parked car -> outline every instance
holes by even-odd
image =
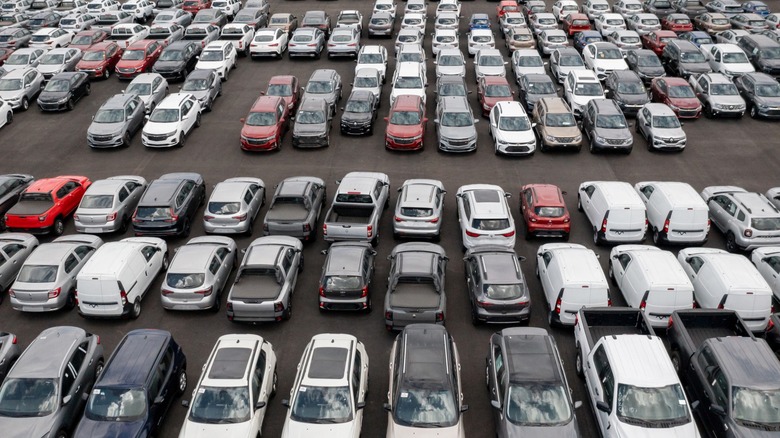
[[[17,27],[11,27],[0,30],[0,47],[17,49],[26,47],[30,45],[33,34],[28,29]]]
[[[548,184],[528,184],[521,187],[520,212],[523,219],[524,233],[526,240],[536,237],[560,237],[568,241],[571,225],[571,219],[563,198],[563,193],[557,186]]]
[[[46,81],[50,80],[54,76],[63,72],[73,72],[82,56],[81,49],[69,48],[59,48],[51,50],[44,54],[40,59],[37,69],[43,76]],[[80,74],[76,76],[82,76]]]
[[[46,49],[36,48],[24,48],[16,50],[11,54],[8,57],[4,62],[2,66],[4,72],[8,73],[14,70],[19,70],[31,67],[35,68],[39,63],[41,57],[46,53]]]
[[[376,68],[363,68],[355,72],[355,76],[352,84],[352,93],[360,91],[366,91],[373,95],[374,99],[372,108],[378,108],[381,102],[382,82],[380,72],[375,69]]]
[[[256,217],[265,202],[265,184],[261,179],[248,177],[234,177],[226,180],[216,185],[209,199],[204,216],[203,222],[206,233],[230,234],[239,233],[246,233],[251,235]]]
[[[687,141],[687,134],[682,130],[682,125],[674,111],[668,105],[661,103],[646,103],[637,114],[636,130],[646,141],[649,150],[666,150],[681,151],[685,148]]]
[[[706,73],[704,74],[690,77],[689,82],[700,101],[702,102],[704,115],[708,117],[729,116],[740,118],[744,115],[746,108],[746,104],[733,82],[725,76],[719,73]]]
[[[316,237],[317,224],[326,196],[325,182],[320,179],[312,177],[291,177],[286,179],[277,186],[263,222],[263,235],[287,235],[299,238],[305,241],[312,240]]]
[[[439,150],[447,152],[469,152],[477,149],[477,133],[475,125],[479,120],[474,117],[468,102],[465,97],[455,96],[447,96],[440,99],[437,105],[437,111],[435,121],[438,145]]]
[[[186,0],[182,3],[181,8],[186,12],[188,12],[194,16],[202,10],[205,10],[211,8],[212,0]]]
[[[0,257],[3,261],[0,267],[0,290],[7,291],[14,282],[21,267],[29,256],[39,245],[38,239],[33,235],[26,233],[6,233],[0,234]],[[6,362],[1,362],[8,349],[7,340],[1,340],[0,345],[0,382],[1,383],[11,365]],[[0,294],[0,304],[5,294]],[[4,337],[0,335],[0,340]]]
[[[39,108],[43,111],[57,111],[63,109],[71,110],[75,108],[75,103],[85,96],[91,94],[91,87],[88,78],[88,74],[83,72],[64,72],[56,75],[50,80],[39,95],[37,101]]]
[[[549,61],[550,69],[552,76],[556,79],[558,83],[563,83],[567,77],[569,72],[573,70],[583,70],[587,68],[584,64],[582,58],[577,50],[571,47],[564,47],[556,49],[551,53]]]
[[[127,229],[130,223],[131,217],[141,197],[147,186],[147,182],[143,177],[129,175],[112,177],[106,179],[94,181],[85,192],[74,215],[75,230],[81,233],[99,234],[118,231],[123,234]]]
[[[603,42],[604,38],[599,31],[592,30],[583,31],[576,33],[573,37],[573,47],[581,53],[586,45],[593,43],[598,42]]]
[[[344,107],[342,108],[343,112],[340,123],[340,129],[342,134],[346,134],[361,135],[365,134],[372,135],[377,113],[377,108],[379,104],[379,100],[372,91],[353,87],[353,90],[348,98]],[[380,86],[378,75],[375,70],[369,69],[370,72],[374,73],[376,84]],[[356,82],[359,78],[360,77],[356,77]]]
[[[747,103],[749,115],[753,118],[775,118],[780,117],[780,86],[774,78],[764,73],[749,73],[734,79],[734,82],[743,98]]]
[[[330,144],[330,132],[332,124],[332,115],[330,107],[328,103],[324,98],[314,97],[313,98],[303,99],[295,115],[295,124],[293,125],[292,140],[293,147],[328,147]]]
[[[300,89],[297,77],[290,75],[283,75],[281,76],[274,76],[270,78],[268,88],[260,94],[268,96],[277,96],[282,97],[287,105],[289,114],[294,114],[300,98]]]
[[[194,173],[168,173],[151,182],[144,192],[132,217],[133,230],[136,236],[160,236],[181,235],[185,237],[189,235],[194,217],[198,209],[205,203],[205,183],[201,175]]]
[[[114,41],[103,41],[92,45],[84,51],[81,59],[76,66],[76,70],[86,72],[92,77],[100,77],[108,79],[114,70],[122,55],[123,50]]]
[[[672,40],[667,43],[662,52],[661,60],[670,76],[677,76],[686,78],[692,74],[712,72],[712,69],[703,54],[694,44],[689,41],[681,40]]]
[[[511,27],[506,35],[505,42],[508,50],[512,52],[523,49],[533,49],[536,45],[536,43],[533,32],[529,29],[525,27]]]
[[[613,71],[618,70],[628,70],[628,66],[625,61],[622,53],[619,47],[612,43],[606,42],[590,43],[583,49],[582,54],[585,65],[593,71],[600,81],[604,79]]]
[[[636,32],[641,36],[647,33],[660,30],[664,27],[664,23],[669,22],[669,16],[663,17],[659,23],[659,17],[651,13],[638,13],[628,18],[627,27]],[[687,20],[690,26],[690,20],[686,15],[683,20]],[[684,18],[676,18],[682,20]]]
[[[192,14],[182,9],[174,8],[167,9],[164,9],[156,13],[154,20],[151,25],[153,27],[161,25],[176,24],[184,27],[189,26],[192,22]]]
[[[29,107],[31,101],[33,101],[44,88],[44,79],[42,74],[34,68],[30,67],[12,70],[0,78],[0,99],[7,103],[15,110],[26,111]]]
[[[525,107],[527,111],[532,112],[538,103],[545,98],[558,98],[558,89],[551,78],[546,74],[535,73],[531,74],[526,74],[522,75],[518,82],[518,99]]]
[[[325,11],[319,10],[308,10],[304,15],[299,28],[315,28],[323,32],[325,38],[329,38],[331,31],[331,20],[329,15]]]
[[[370,284],[373,276],[375,249],[367,242],[334,242],[329,249],[321,251],[326,257],[319,282],[319,310],[360,310],[370,312],[372,308],[372,301],[370,291]]]
[[[379,73],[382,85],[386,82],[386,75],[388,60],[387,50],[383,46],[377,45],[362,45],[359,54],[358,52],[357,62],[354,70],[356,75],[361,69],[370,68],[375,70]]]
[[[150,28],[149,34],[146,39],[149,40],[155,40],[164,48],[176,41],[181,40],[184,36],[184,29],[181,25],[175,24],[160,24],[154,25]]]
[[[424,141],[426,126],[428,120],[425,116],[425,105],[423,100],[419,96],[411,95],[400,95],[391,106],[388,116],[384,119],[387,123],[385,138],[385,148],[395,150],[417,150],[424,148]]]
[[[112,26],[108,40],[116,41],[119,46],[126,49],[134,43],[145,39],[149,34],[149,28],[138,24],[134,24],[130,22],[125,23],[120,23]]]
[[[153,66],[152,71],[168,79],[178,79],[183,81],[191,71],[193,71],[198,60],[198,56],[201,51],[200,45],[193,41],[187,40],[173,42],[163,49]]]
[[[163,46],[159,42],[152,40],[142,40],[129,45],[124,51],[120,59],[115,68],[118,79],[131,79],[140,73],[145,73],[152,70],[152,66],[157,60],[162,52]]]
[[[653,102],[662,103],[670,107],[679,118],[698,118],[701,116],[702,106],[693,89],[688,82],[681,78],[673,77],[654,78],[651,82],[650,91]]]
[[[171,310],[197,310],[210,309],[215,312],[219,311],[221,304],[221,298],[231,273],[238,263],[237,247],[233,239],[221,236],[202,236],[190,240],[184,245],[178,248],[168,267],[161,290],[161,302],[164,309]]]
[[[481,113],[484,117],[488,117],[493,107],[500,102],[510,102],[514,101],[514,92],[511,90],[507,81],[503,76],[482,76],[478,81],[477,93],[478,95],[478,101],[482,109]]]
[[[593,231],[593,242],[598,245],[606,243],[638,243],[644,240],[647,229],[646,208],[640,197],[629,183],[615,181],[593,181],[580,184],[578,196],[578,210],[584,212],[590,223]]]
[[[716,34],[716,33],[731,29],[731,23],[725,15],[719,13],[705,12],[705,13],[695,16],[693,20],[694,25],[699,30],[704,31],[710,34]]]
[[[567,36],[572,37],[578,32],[586,31],[591,30],[591,25],[587,15],[579,13],[570,13],[564,17],[562,21],[562,30],[566,31]]]
[[[536,123],[535,131],[539,140],[539,147],[542,152],[546,152],[552,149],[573,148],[578,151],[582,148],[583,137],[572,110],[564,100],[556,96],[552,97],[542,97],[534,106],[532,112],[532,123]]]
[[[214,70],[223,82],[228,80],[229,72],[237,67],[237,52],[234,44],[230,41],[214,41],[205,46],[199,55],[198,60],[195,66],[195,70],[207,69]]]
[[[445,277],[447,258],[443,249],[438,245],[430,243],[404,243],[396,246],[389,257],[391,264],[384,306],[385,323],[387,330],[397,330],[415,322],[444,324],[446,307],[445,284]]]
[[[150,114],[153,109],[164,99],[168,92],[168,82],[163,76],[157,73],[143,73],[136,76],[126,88],[123,94],[132,94],[138,96],[144,104],[146,114]]]
[[[589,101],[596,99],[601,99],[605,98],[604,91],[600,81],[601,74],[605,77],[614,70],[608,71],[602,68],[601,72],[595,73],[590,70],[574,70],[570,71],[564,83],[564,91],[563,96],[573,111],[575,115],[581,117]],[[615,48],[613,50],[619,53],[619,50]],[[588,66],[587,56],[585,62]]]
[[[248,48],[249,54],[253,59],[262,56],[274,56],[281,59],[283,53],[288,49],[288,35],[282,28],[273,28],[271,29],[261,29],[256,32]]]
[[[705,32],[697,31],[690,32],[684,32],[679,35],[679,39],[689,41],[699,48],[704,44],[712,44],[713,40],[711,36]],[[733,31],[727,31],[730,32],[735,32]]]
[[[380,231],[380,219],[383,211],[389,207],[389,191],[390,183],[389,178],[385,173],[353,171],[346,174],[344,178],[338,181],[338,189],[330,207],[325,216],[323,224],[323,236],[326,241],[337,241],[341,240],[358,241],[369,241],[375,246],[378,242]]]
[[[295,15],[288,13],[276,13],[272,15],[268,21],[267,27],[271,29],[278,28],[282,29],[289,37],[298,26],[298,20]],[[238,18],[241,23],[240,17],[242,14],[240,10],[234,21]]]
[[[281,150],[284,135],[289,129],[289,124],[292,117],[285,102],[284,98],[277,96],[260,96],[253,105],[247,117],[240,119],[244,124],[241,133],[241,146],[243,150],[254,151]]]
[[[190,24],[185,30],[184,36],[182,39],[186,41],[192,41],[199,45],[201,49],[205,47],[212,42],[217,40],[219,36],[220,27],[210,24],[200,23],[202,24]]]
[[[628,52],[625,59],[629,69],[635,72],[645,84],[657,77],[665,76],[666,74],[664,67],[659,58],[652,50],[643,49]]]
[[[144,102],[136,94],[118,94],[111,97],[105,102],[101,106],[95,114],[87,131],[87,141],[90,147],[96,148],[129,146],[132,137],[142,126],[144,121],[145,107]]]
[[[693,23],[688,15],[683,13],[674,13],[668,15],[662,19],[661,24],[662,28],[668,30],[678,32],[682,32],[693,31],[694,29]]]
[[[88,178],[80,176],[60,176],[42,179],[36,181],[25,189],[20,196],[19,202],[9,209],[5,216],[5,226],[10,231],[25,231],[42,234],[51,233],[57,236],[62,234],[65,226],[64,221],[74,212],[86,189],[92,184]]]
[[[514,221],[506,199],[510,196],[500,186],[483,184],[474,184],[460,187],[457,194],[458,215],[461,231],[463,248],[470,249],[479,245],[489,244],[513,248],[516,236]]]
[[[17,342],[17,337],[15,334],[6,332],[0,332],[0,364],[0,384],[4,380],[9,371],[18,359],[22,351]]]
[[[493,106],[489,115],[490,124],[489,133],[493,140],[496,154],[513,155],[531,155],[535,152],[537,140],[530,120],[521,104],[514,101],[500,101]]]
[[[710,225],[707,206],[695,190],[689,184],[678,182],[662,182],[648,181],[635,184],[635,189],[646,206],[649,226],[653,235],[653,243],[657,245],[664,244],[703,245],[707,241]]]
[[[608,150],[629,154],[633,148],[633,137],[626,119],[620,107],[614,99],[595,99],[589,101],[582,114],[582,131],[589,140],[589,148],[591,153],[602,152]]]
[[[479,245],[468,250],[465,255],[464,260],[467,287],[471,306],[471,315],[472,323],[476,325],[484,322],[515,323],[526,324],[530,321],[531,305],[530,292],[519,264],[525,259],[519,258],[513,250],[501,246]]]
[[[492,31],[488,29],[474,29],[467,34],[468,50],[468,55],[473,58],[476,54],[476,53],[483,49],[495,49],[495,40]]]
[[[739,187],[731,186],[711,186],[706,188],[700,193],[710,209],[710,218],[712,222],[726,236],[726,249],[730,252],[748,251],[763,246],[773,246],[780,243],[780,212],[774,204],[761,193],[749,192]]]
[[[662,56],[666,44],[670,41],[678,38],[677,34],[673,31],[669,30],[660,30],[656,31],[650,32],[642,36],[642,43],[645,49],[652,50],[657,56]]]
[[[290,58],[300,56],[311,56],[318,60],[325,46],[325,35],[321,30],[314,28],[300,27],[293,32],[288,45],[288,55]]]
[[[142,130],[142,143],[147,147],[183,147],[186,141],[187,136],[191,134],[194,129],[200,126],[202,108],[197,98],[189,93],[174,93],[167,96],[151,113]]]
[[[212,69],[196,69],[189,74],[180,88],[182,92],[188,93],[198,101],[202,111],[208,112],[212,111],[214,102],[222,93],[222,83],[218,73]]]

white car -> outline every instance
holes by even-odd
[[[64,12],[68,14],[83,13],[87,13],[87,7],[88,1],[84,0],[63,0],[57,10]]]
[[[575,13],[579,12],[579,7],[576,1],[572,0],[558,0],[553,4],[552,11],[553,15],[555,16],[556,20],[560,21],[571,13]]]
[[[458,30],[460,18],[456,13],[452,12],[440,12],[435,16],[434,23],[434,31],[441,29]]]
[[[627,26],[639,34],[642,35],[659,30],[662,28],[659,18],[655,14],[645,13],[637,13],[628,18]]]
[[[453,12],[457,15],[460,15],[461,11],[461,4],[459,0],[440,0],[436,8],[435,15],[439,15],[440,13],[447,12]]]
[[[514,27],[523,27],[527,28],[528,24],[523,13],[521,12],[506,12],[500,21],[501,29],[504,37],[508,36],[510,29]]]
[[[66,71],[73,71],[76,65],[81,58],[83,54],[81,50],[77,48],[56,48],[42,56],[39,64],[36,69],[43,75],[46,80],[61,72]]]
[[[258,30],[254,35],[254,37],[249,47],[249,53],[252,58],[264,56],[273,56],[280,58],[287,49],[289,41],[289,37],[286,31],[279,28],[272,29],[264,28]]]
[[[506,66],[508,62],[504,60],[503,56],[498,49],[481,49],[476,55],[474,61],[474,65],[476,81],[485,76],[495,76],[506,77]]]
[[[582,13],[585,13],[591,21],[595,21],[604,13],[609,13],[609,3],[605,0],[585,0],[581,8]]]
[[[6,60],[2,67],[6,72],[10,72],[14,70],[27,68],[28,67],[37,67],[41,58],[49,50],[41,48],[35,48],[30,47],[26,48],[15,50]]]
[[[75,33],[84,30],[88,29],[97,21],[97,17],[87,13],[82,14],[80,13],[75,13],[65,17],[60,20],[59,27],[61,29]]]
[[[0,10],[4,13],[21,12],[29,10],[33,0],[7,0],[0,5]]]
[[[459,36],[457,31],[452,29],[436,29],[433,35],[431,51],[432,51],[434,57],[438,56],[439,52],[444,49],[459,49]]]
[[[468,53],[470,57],[474,57],[479,50],[486,49],[495,49],[495,39],[491,30],[489,29],[474,29],[467,34],[468,47]]]
[[[421,97],[422,101],[426,102],[426,88],[427,82],[420,63],[414,62],[397,63],[395,74],[391,82],[393,85],[390,95],[390,107],[392,107],[397,96],[406,94],[415,95]]]
[[[422,73],[424,77],[427,77],[427,68],[426,55],[424,50],[422,44],[404,44],[396,55],[396,63],[398,64],[408,62],[414,62],[419,63],[422,69]]]
[[[376,69],[369,67],[364,67],[356,72],[352,88],[353,92],[359,90],[365,90],[371,92],[376,98],[377,106],[381,100],[382,84],[380,74]]]
[[[368,384],[369,359],[363,344],[351,334],[316,334],[306,346],[297,368],[297,374],[290,392],[290,398],[281,402],[288,408],[280,438],[320,437],[356,438],[360,436]]]
[[[588,68],[594,71],[600,80],[604,80],[612,71],[621,70],[630,70],[623,57],[621,50],[616,45],[606,42],[597,42],[586,45],[582,52],[583,61]]]
[[[448,75],[454,75],[464,77],[465,75],[465,60],[462,52],[458,49],[447,48],[440,51],[434,63],[436,66],[436,76],[437,78]]]
[[[225,13],[229,20],[232,20],[235,16],[241,9],[241,0],[214,0],[210,8],[220,10]]]
[[[733,44],[738,45],[741,39],[746,36],[751,35],[751,33],[746,30],[742,29],[729,29],[731,30],[722,31],[715,34],[714,37],[715,43],[720,43]]]
[[[145,147],[163,147],[184,146],[187,137],[196,127],[200,126],[202,108],[198,100],[192,95],[188,93],[175,93],[167,96],[152,112],[142,130],[142,141]]]
[[[536,35],[540,34],[543,30],[549,30],[558,29],[559,27],[558,21],[552,13],[542,12],[533,15],[529,20],[529,25],[530,27]]]
[[[424,33],[425,29],[426,21],[425,14],[419,13],[409,13],[405,14],[401,22],[401,29],[407,29],[411,28],[414,29],[418,29]]]
[[[714,72],[722,73],[730,79],[743,74],[755,72],[755,68],[751,63],[744,51],[738,46],[734,44],[701,44],[700,49]]]
[[[424,35],[420,29],[414,28],[402,29],[397,33],[395,44],[395,54],[397,54],[401,46],[405,44],[423,44]]]
[[[424,0],[407,0],[404,10],[404,15],[408,14],[413,13],[427,14],[427,2]]]
[[[602,35],[604,37],[617,30],[627,30],[627,25],[622,15],[614,13],[603,13],[594,21],[594,30],[599,31]]]
[[[153,9],[154,5],[148,0],[130,0],[121,5],[121,10],[126,12],[134,16],[137,21],[144,22],[153,17]]]
[[[511,65],[517,81],[519,83],[521,76],[528,74],[546,74],[545,65],[546,64],[537,50],[533,49],[520,49],[513,52],[511,58]]]
[[[16,110],[26,111],[29,107],[29,103],[41,92],[44,87],[44,77],[35,68],[29,67],[22,68],[11,71],[0,79],[0,99],[8,103]]]
[[[385,84],[386,78],[386,74],[388,59],[387,49],[383,46],[379,45],[363,45],[360,50],[357,57],[357,64],[355,67],[355,73],[361,69],[369,67],[377,70],[380,74],[381,82]]]
[[[483,184],[472,184],[459,187],[456,195],[457,203],[457,211],[462,240],[462,245],[466,250],[481,245],[496,245],[510,248],[514,248],[516,239],[515,225],[507,199],[510,195],[497,185]]]
[[[514,155],[531,155],[535,152],[537,140],[530,120],[522,104],[516,101],[503,101],[495,104],[491,110],[489,117],[490,124],[489,132],[494,144],[495,154]]]
[[[248,437],[260,436],[269,400],[275,395],[277,388],[277,359],[272,345],[260,336],[252,334],[230,334],[219,337],[203,368],[201,376],[192,393],[192,402],[185,402],[189,409],[179,434],[179,438],[195,438],[203,436]]]
[[[622,16],[627,19],[631,16],[643,12],[642,2],[639,0],[618,0],[612,7],[612,11]]]
[[[638,33],[632,30],[620,30],[612,32],[607,38],[606,41],[611,43],[618,47],[624,55],[630,51],[642,49],[642,44],[640,36]]]
[[[396,15],[396,10],[397,6],[394,0],[376,0],[373,9],[372,14],[378,12],[386,12],[390,14],[394,19]]]
[[[63,47],[67,46],[71,41],[73,37],[73,34],[65,30],[57,28],[42,28],[34,32],[30,41],[29,47],[34,48],[45,48],[47,49]]]
[[[237,53],[235,47],[231,41],[215,41],[207,45],[200,54],[195,69],[211,69],[216,71],[222,81],[227,81],[230,70],[237,67]]]
[[[229,23],[223,27],[218,41],[232,41],[238,53],[239,53],[243,56],[249,56],[251,44],[254,38],[255,32],[254,28],[246,24],[238,23]]]
[[[4,126],[13,122],[13,109],[11,105],[7,102],[1,99],[0,100],[0,127],[4,127]]]
[[[776,299],[780,300],[780,247],[775,246],[773,247],[759,247],[753,250],[750,256],[751,261],[755,266],[760,274],[769,285],[772,290],[773,294]]]
[[[119,11],[119,2],[112,0],[94,0],[89,2],[86,6],[86,11],[94,15],[97,15],[104,12],[113,11]]]
[[[599,80],[593,72],[589,70],[571,70],[564,83],[564,97],[576,116],[580,116],[589,101],[595,99],[602,99],[606,98],[601,84]]]
[[[125,49],[134,43],[141,40],[146,39],[149,34],[149,27],[137,24],[129,23],[116,24],[112,29],[108,40],[114,41],[118,44],[120,48]]]

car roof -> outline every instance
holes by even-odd
[[[208,44],[203,50],[223,49],[227,46],[229,45],[233,45],[232,41],[213,41]]]
[[[522,383],[530,381],[547,382],[559,382],[563,380],[559,364],[554,352],[554,342],[551,336],[543,329],[532,327],[528,328],[520,327],[516,328],[506,329],[500,332],[504,345],[504,352],[510,383]]]
[[[115,41],[102,41],[97,43],[96,43],[89,47],[86,51],[102,51],[108,49],[109,47],[117,45]]]
[[[60,326],[46,329],[39,334],[24,351],[18,362],[21,366],[14,366],[9,373],[9,377],[24,378],[59,378],[63,365],[69,358],[77,343],[83,339],[87,334],[83,329],[76,327]]]
[[[178,248],[175,256],[171,262],[167,273],[179,273],[204,272],[210,262],[215,251],[224,245],[199,243],[193,244],[185,244]]]
[[[354,336],[345,334],[326,334],[315,335],[310,342],[310,349],[308,353],[305,374],[301,380],[301,383],[314,386],[339,386],[350,378],[347,372],[350,367],[354,349],[358,341]]]
[[[565,206],[565,203],[562,197],[559,187],[551,184],[533,184],[526,187],[532,191],[535,198],[535,202],[537,205],[550,206]]]
[[[158,105],[157,108],[178,108],[183,101],[192,95],[188,93],[171,93],[164,98]],[[194,70],[189,76],[200,70]],[[201,70],[206,72],[210,72],[210,70]]]
[[[275,265],[281,254],[289,246],[278,243],[253,242],[246,251],[243,263],[251,265]]]
[[[77,242],[69,242],[53,242],[41,244],[39,247],[34,250],[24,262],[25,265],[49,265],[61,263],[65,258],[67,256],[71,254],[73,249],[77,246],[83,245],[85,243]]]
[[[327,102],[324,97],[314,96],[307,96],[303,98],[299,106],[298,111],[304,110],[311,111],[320,111],[324,108],[328,106]]]
[[[479,29],[472,29],[470,32],[472,36],[477,35],[488,35],[492,37],[493,37],[493,33],[491,29],[477,28]]]
[[[588,102],[588,105],[594,105],[598,110],[599,114],[612,114],[614,115],[623,114],[623,112],[615,101],[611,99],[593,99]]]
[[[412,95],[399,95],[396,99],[393,105],[392,109],[398,111],[415,110],[419,110],[422,100],[420,96]]]
[[[563,244],[548,244],[544,245],[546,251],[552,252],[557,259],[558,264],[562,279],[564,284],[587,285],[590,287],[598,287],[603,286],[606,290],[608,287],[607,281],[596,254],[590,249],[582,245],[561,243]]]
[[[25,193],[48,193],[58,189],[67,182],[71,181],[75,181],[75,179],[67,177],[61,176],[56,177],[44,178],[34,181],[25,191]]]
[[[570,113],[571,111],[567,104],[562,98],[558,97],[541,98],[539,103],[541,103],[548,112],[555,113],[564,113],[562,112]]]
[[[590,70],[583,69],[581,70],[570,70],[568,74],[574,76],[575,81],[580,82],[599,82],[594,72]]]
[[[115,179],[103,179],[94,181],[87,190],[88,195],[115,195],[119,190],[122,187],[128,182],[127,180]]]
[[[219,183],[215,186],[211,194],[210,201],[227,202],[239,201],[243,198],[245,189],[254,183],[250,181],[228,180]]]
[[[705,341],[705,345],[709,347],[714,355],[718,360],[721,370],[729,377],[729,381],[732,385],[745,387],[775,389],[780,375],[780,362],[774,357],[772,352],[763,339],[758,339],[746,337],[729,336],[720,338],[712,338]]]
[[[421,208],[432,207],[434,204],[437,191],[437,186],[420,182],[418,183],[404,184],[402,194],[399,198],[400,204],[403,207],[423,207]]]
[[[646,387],[661,387],[679,383],[679,379],[674,369],[661,339],[656,336],[623,335],[603,338],[608,348],[606,349],[610,365],[618,381],[625,384]]]
[[[202,385],[221,387],[234,386],[238,384],[244,384],[248,379],[248,371],[256,356],[252,354],[266,342],[260,336],[251,334],[227,334],[218,339],[204,371],[203,377],[200,383]]]
[[[156,179],[149,184],[140,201],[138,206],[145,206],[168,205],[177,192],[179,187],[184,181]]]
[[[162,330],[144,329],[130,331],[122,340],[113,353],[98,379],[96,387],[118,386],[123,387],[138,387],[144,385],[156,364],[157,358],[165,346],[167,346],[172,337],[170,333]]]
[[[367,250],[370,250],[370,246],[364,243],[354,242],[336,242],[329,248],[328,253],[327,263],[325,267],[325,275],[360,275],[364,260],[363,255]]]
[[[337,75],[336,71],[332,69],[315,69],[312,73],[308,81],[317,80],[334,80]]]
[[[618,81],[623,82],[632,81],[637,82],[641,82],[641,79],[635,71],[631,70],[614,70],[611,74],[615,76]]]
[[[401,344],[404,349],[402,364],[397,364],[400,368],[402,384],[408,381],[425,381],[435,385],[450,388],[454,377],[450,372],[455,368],[450,362],[450,339],[446,329],[442,326],[431,324],[413,324],[405,327],[399,338],[403,338]]]
[[[185,81],[193,79],[205,79],[211,77],[215,74],[214,70],[208,69],[196,69],[189,73],[186,78]],[[182,95],[187,93],[173,93]]]
[[[145,48],[154,43],[156,43],[156,41],[152,40],[140,40],[135,42],[128,46],[125,50],[129,50],[136,49]]]
[[[476,253],[475,255],[480,258],[482,264],[483,278],[485,282],[495,284],[522,284],[523,280],[522,273],[518,264],[516,256],[513,251],[490,252]]]
[[[762,194],[754,192],[737,192],[729,194],[735,199],[741,203],[748,211],[752,217],[776,217],[780,216],[776,208]]]
[[[266,96],[265,95],[258,97],[253,104],[250,110],[251,112],[272,111],[276,110],[279,104],[284,102],[283,98],[279,96]]]

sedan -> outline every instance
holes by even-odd
[[[694,91],[686,80],[681,78],[670,77],[668,78],[657,78],[652,80],[650,89],[653,102],[663,103],[670,107],[679,118],[698,118],[701,116],[702,106]]]
[[[325,35],[321,30],[314,28],[298,28],[293,33],[288,46],[288,55],[290,58],[302,56],[309,56],[319,60],[325,45]]]
[[[372,92],[368,90],[358,89],[353,89],[345,104],[340,124],[340,129],[342,134],[351,135],[372,135],[377,114],[377,109],[380,99]]]
[[[74,215],[74,222],[77,232],[95,234],[117,232],[123,234],[127,231],[134,211],[140,199],[148,184],[144,178],[139,176],[123,175],[95,181],[86,191]]]
[[[76,66],[81,59],[82,53],[81,49],[71,48],[58,48],[48,52],[41,57],[37,69],[44,77],[44,80],[49,80],[55,75],[62,72],[71,72],[75,70]]]
[[[249,54],[253,59],[262,56],[274,56],[281,59],[283,53],[287,50],[289,38],[287,32],[279,28],[273,29],[262,29],[256,32],[252,41],[249,46]]]
[[[124,51],[122,56],[116,65],[115,70],[119,79],[131,79],[138,74],[148,72],[160,56],[163,47],[159,42],[152,40],[142,40],[132,44]]]
[[[4,233],[0,235],[0,260],[2,260],[2,264],[0,264],[0,290],[6,291],[15,280],[18,272],[24,262],[34,250],[38,247],[39,243],[38,239],[31,234],[23,233]],[[16,178],[8,178],[22,175],[7,175],[3,177],[6,181],[20,181]],[[1,303],[6,294],[2,293],[0,296]],[[2,365],[1,356],[0,358],[0,368]],[[0,377],[4,376],[3,372]]]
[[[27,24],[27,28],[32,31],[47,27],[54,27],[58,26],[61,19],[63,16],[55,12],[41,12],[36,14],[31,17]]]
[[[714,34],[720,32],[731,29],[731,23],[725,15],[718,13],[708,12],[697,16],[693,19],[696,28],[702,31],[704,31],[710,34]]]
[[[92,77],[102,77],[108,79],[122,55],[122,50],[114,41],[106,41],[95,44],[85,51],[81,59],[75,69],[88,73]]]
[[[664,48],[668,42],[674,39],[677,39],[677,35],[674,31],[668,30],[660,30],[646,34],[641,37],[644,48],[653,51],[658,56],[662,56]]]
[[[338,56],[347,56],[356,58],[360,49],[360,32],[358,28],[350,26],[351,27],[343,27],[334,29],[331,34],[327,44],[328,50],[328,58],[332,58]]]
[[[260,210],[265,203],[265,183],[260,178],[246,177],[234,177],[217,184],[214,188],[208,201],[203,217],[204,231],[209,234],[239,234],[243,233],[252,234],[255,220]]]
[[[229,237],[217,236],[204,236],[191,239],[184,245],[179,247],[170,263],[161,288],[161,299],[162,307],[167,310],[197,310],[210,309],[215,312],[219,311],[221,304],[221,298],[230,276],[238,261],[237,247],[235,241]]]
[[[192,94],[200,103],[201,108],[208,112],[212,110],[213,104],[217,97],[221,96],[222,92],[222,84],[217,73],[213,70],[195,70],[188,75],[186,80],[180,88],[182,92],[186,92]]]
[[[256,31],[270,25],[267,15],[259,8],[243,8],[237,13],[232,22],[235,24],[246,24]],[[297,28],[297,21],[296,26]]]
[[[12,308],[17,311],[30,312],[46,312],[59,310],[63,308],[70,310],[76,306],[76,276],[87,261],[104,242],[99,237],[91,235],[70,235],[59,237],[48,243],[38,246],[23,263],[15,280],[9,291]]]
[[[288,13],[276,13],[270,16],[267,28],[279,28],[283,30],[289,37],[298,26],[298,21],[296,16],[292,14]]]
[[[14,110],[18,109],[25,111],[29,108],[29,104],[39,93],[43,88],[43,77],[35,68],[28,67],[23,69],[13,70],[0,79],[0,99],[8,103]]]
[[[79,32],[75,34],[68,47],[73,48],[77,48],[83,51],[85,51],[94,45],[105,40],[108,37],[108,33],[104,30],[100,29],[91,29]]]
[[[226,14],[222,11],[218,9],[202,9],[196,13],[193,19],[193,24],[211,24],[221,28],[228,23],[228,18]]]
[[[17,343],[17,337],[15,334],[6,332],[0,332],[0,383],[2,383],[9,371],[16,362],[21,354],[22,350]]]
[[[176,24],[185,27],[192,23],[192,15],[188,12],[181,9],[176,9],[172,8],[163,10],[158,13],[151,25],[152,27],[159,26],[166,26],[172,24]]]
[[[329,37],[331,30],[331,20],[329,15],[325,11],[309,10],[305,14],[300,24],[300,28],[316,28],[323,32],[325,38]]]
[[[675,13],[668,15],[661,20],[662,29],[671,31],[680,32],[693,31],[694,29],[693,23],[690,18],[685,14],[679,14]]]
[[[38,97],[37,103],[41,111],[58,111],[64,109],[73,110],[77,101],[91,93],[91,88],[88,74],[83,72],[64,72],[56,75],[48,82]]]

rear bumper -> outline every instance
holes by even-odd
[[[18,298],[10,297],[10,302],[13,309],[19,311],[33,313],[48,312],[57,311],[65,306],[65,301],[67,298],[67,293],[61,297],[63,298],[48,299],[45,301],[40,302],[24,301],[20,301]]]
[[[546,225],[538,223],[532,223],[526,222],[527,229],[529,233],[537,237],[563,237],[569,235],[570,231],[570,224],[558,224]]]
[[[10,225],[6,225],[7,232],[12,232],[27,233],[37,235],[41,235],[50,234],[53,230],[53,225],[43,226],[35,228],[31,227],[30,228],[26,227],[21,227]]]
[[[183,226],[181,226],[177,223],[169,227],[163,227],[147,228],[133,224],[133,231],[136,236],[171,236],[178,235],[182,234],[183,230]]]
[[[192,299],[170,298],[172,297],[161,295],[161,304],[164,309],[173,310],[192,311],[203,310],[212,308],[214,306],[217,295],[213,293],[212,294],[199,300]]]
[[[320,297],[319,300],[319,308],[323,310],[361,311],[366,310],[368,305],[368,297],[365,297],[353,299],[339,299]]]
[[[115,302],[101,302],[79,301],[78,310],[79,315],[86,318],[101,319],[112,319],[129,317],[133,305],[129,303],[123,306],[119,303]]]
[[[205,221],[203,222],[205,233],[223,234],[239,234],[248,232],[250,220],[248,219],[235,224],[224,224],[226,225],[215,224]]]
[[[97,233],[109,233],[117,231],[121,228],[121,222],[116,220],[107,222],[103,224],[84,224],[74,219],[74,224],[77,232],[94,234]]]
[[[489,311],[480,307],[475,307],[477,320],[488,323],[504,323],[508,324],[513,323],[527,323],[530,319],[530,306],[527,306],[522,309],[509,311]]]

